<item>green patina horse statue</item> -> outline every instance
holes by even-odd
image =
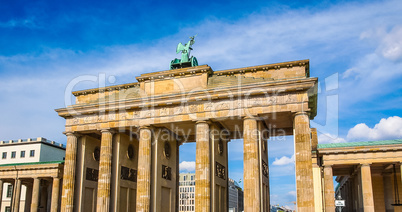
[[[190,58],[190,52],[192,49],[193,51],[192,46],[195,42],[194,39],[196,36],[197,35],[190,37],[190,40],[184,45],[181,43],[178,44],[176,51],[177,55],[180,51],[182,53],[181,58],[182,59],[178,59],[176,58],[170,62],[170,69],[175,69],[189,67],[198,66],[198,62],[196,58],[197,57],[191,56]]]

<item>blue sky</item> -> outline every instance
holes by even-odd
[[[200,64],[207,64],[216,70],[304,59],[310,59],[310,76],[319,78],[320,88],[317,117],[310,124],[318,129],[320,142],[342,142],[402,138],[402,2],[398,0],[370,1],[284,1],[172,1],[58,1],[15,1],[3,1],[0,5],[0,112],[0,140],[37,137],[41,136],[65,143],[63,132],[64,120],[54,112],[55,108],[65,107],[71,97],[64,94],[70,94],[69,83],[81,76],[98,76],[103,73],[107,78],[107,85],[121,84],[135,81],[135,77],[143,73],[166,70],[171,59],[176,58],[175,49],[178,42],[187,42],[189,36],[198,34],[192,54],[196,56]],[[272,139],[269,143],[272,203],[290,205],[295,199],[294,165],[292,161],[293,150],[293,137]],[[237,180],[242,178],[242,142],[238,140],[230,143],[230,176]],[[194,145],[186,144],[181,147],[181,161],[194,162]],[[87,81],[76,85],[73,90],[98,87],[100,83]]]

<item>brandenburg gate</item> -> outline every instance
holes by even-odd
[[[185,142],[196,142],[196,168],[195,209],[199,212],[212,212],[228,211],[228,153],[227,145],[230,140],[242,138],[244,143],[244,212],[270,212],[269,195],[268,139],[275,136],[294,135],[296,168],[297,206],[299,211],[314,211],[314,197],[310,121],[316,116],[317,86],[317,78],[310,77],[308,60],[288,62],[218,71],[214,71],[207,65],[177,67],[172,63],[172,70],[143,74],[136,78],[138,82],[73,92],[76,99],[75,104],[55,111],[66,120],[65,133],[67,137],[67,145],[63,181],[61,211],[178,211],[179,147]]]

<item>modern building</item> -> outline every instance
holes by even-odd
[[[179,211],[182,212],[195,211],[195,173],[181,173],[179,180]],[[229,178],[229,191],[228,189],[229,195],[229,212],[240,212],[244,210],[243,203],[243,191],[236,181]]]
[[[237,182],[232,179],[229,178],[229,211],[234,212],[242,212],[244,209],[243,205],[244,203],[244,197],[242,188],[241,188]]]
[[[185,174],[183,173],[178,176],[180,176],[179,185],[179,211],[182,212],[195,211],[195,173],[189,173]]]
[[[61,144],[40,137],[35,139],[24,139],[5,141],[0,142],[0,196],[0,212],[16,211],[50,211],[55,212],[59,210],[61,179],[63,171],[63,167],[65,154],[65,146]]]
[[[272,207],[271,205],[271,209],[270,212],[291,212],[294,211],[286,207],[277,205],[273,205]]]

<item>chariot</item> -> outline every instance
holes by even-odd
[[[189,67],[198,66],[198,62],[196,58],[197,57],[191,56],[190,58],[190,51],[193,50],[191,47],[195,42],[194,39],[196,36],[192,36],[191,38],[190,36],[190,41],[184,45],[181,43],[178,44],[176,51],[177,55],[180,52],[182,52],[181,59],[176,58],[170,62],[170,69],[174,69],[183,68]]]

